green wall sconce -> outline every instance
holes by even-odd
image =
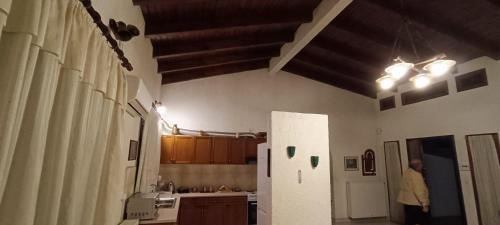
[[[289,158],[293,158],[295,154],[295,146],[288,146],[287,149],[287,154]]]
[[[316,168],[318,166],[319,162],[319,156],[311,156],[311,164],[313,168]]]

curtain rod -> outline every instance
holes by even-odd
[[[91,0],[79,0],[83,5],[92,18],[94,22],[101,31],[104,37],[105,36],[106,38],[108,43],[110,43],[111,47],[117,54],[119,59],[122,61],[121,66],[125,68],[129,71],[131,71],[134,69],[129,61],[125,56],[123,50],[118,46],[118,42],[113,38],[108,27],[103,23],[100,15],[92,6]]]

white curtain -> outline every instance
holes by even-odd
[[[468,136],[469,148],[472,164],[478,203],[479,203],[480,216],[482,225],[496,225],[500,224],[500,166],[498,152],[492,135],[478,135],[476,136]]]
[[[153,109],[147,116],[145,123],[141,147],[141,152],[139,164],[139,168],[136,189],[136,191],[145,192],[152,192],[152,185],[156,185],[158,177],[160,164],[160,157],[161,153],[160,151],[161,145],[162,123],[160,116],[157,112]]]
[[[126,80],[119,61],[84,8],[78,0],[14,0],[10,6],[10,0],[0,0],[0,24],[5,21],[0,40],[0,224],[19,225],[98,225],[119,224],[122,216],[122,198],[125,172],[123,168],[123,134],[122,129],[126,91]]]
[[[385,157],[386,167],[387,185],[389,193],[389,202],[390,216],[390,220],[394,222],[403,223],[404,221],[404,217],[403,206],[397,202],[397,197],[399,193],[402,173],[400,157],[399,142],[385,142],[384,145]]]

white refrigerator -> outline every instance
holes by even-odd
[[[302,225],[306,224],[323,225],[332,225],[330,177],[330,160],[328,126],[328,115],[281,112],[272,112],[268,121],[270,121],[267,142],[258,146],[257,187],[257,219],[258,225]],[[294,149],[293,154],[289,154],[288,149]],[[312,162],[319,158],[317,165]]]

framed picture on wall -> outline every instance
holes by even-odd
[[[358,171],[359,169],[358,165],[359,157],[357,156],[345,156],[344,159],[344,170],[347,171]]]
[[[129,152],[128,159],[130,161],[136,160],[137,158],[138,149],[139,145],[138,141],[132,140],[130,140],[129,148]]]

